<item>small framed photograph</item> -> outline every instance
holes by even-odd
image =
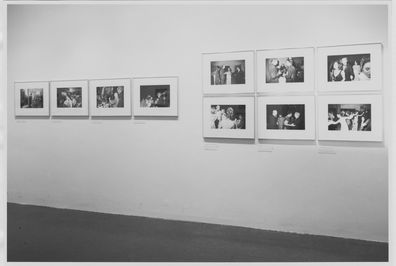
[[[15,116],[49,116],[49,82],[15,82]]]
[[[204,94],[233,93],[254,93],[254,51],[247,51],[245,52],[233,52],[225,53],[203,54],[203,90]]]
[[[110,79],[108,80],[93,80],[89,82],[90,96],[90,111],[92,116],[131,116],[131,98],[130,79]]]
[[[349,96],[343,95],[341,96],[319,96],[318,99],[319,112],[318,116],[319,132],[319,140],[334,140],[357,141],[383,141],[383,119],[382,95],[351,95]]]
[[[365,45],[342,46],[330,47],[321,47],[317,49],[318,61],[317,63],[318,87],[320,91],[356,91],[381,90],[382,84],[382,48],[381,44],[369,44]]]
[[[243,138],[250,139],[254,138],[254,97],[205,97],[203,100],[203,132],[204,138]]]
[[[315,139],[315,103],[314,96],[300,96],[278,97],[258,97],[258,139],[287,139],[296,140],[300,139],[309,140]]]
[[[88,82],[86,81],[76,80],[78,81],[54,81],[50,83],[51,93],[51,116],[88,116]]]
[[[258,92],[275,91],[314,91],[314,48],[302,48],[300,49],[263,50],[257,52],[257,80]]]
[[[133,111],[134,116],[178,116],[178,77],[156,77],[152,78],[133,78]]]

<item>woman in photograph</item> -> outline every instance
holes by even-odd
[[[294,124],[294,120],[293,113],[290,111],[288,111],[284,121],[284,129],[294,129],[295,125]]]
[[[369,59],[362,59],[361,64],[361,71],[358,76],[358,79],[361,80],[370,80],[371,78],[371,63]]]
[[[61,94],[61,107],[66,107],[70,108],[73,107],[73,102],[70,96],[66,91],[62,91]]]
[[[344,75],[345,75],[342,70],[342,66],[343,65],[339,64],[338,59],[331,64],[330,72],[329,73],[330,77],[330,81],[343,81],[344,79]]]
[[[356,59],[354,63],[354,64],[352,68],[353,68],[354,76],[355,76],[355,80],[359,80],[359,77],[358,77],[361,71],[361,66],[357,63]]]
[[[109,107],[118,107],[119,101],[120,100],[119,95],[117,88],[118,87],[114,87],[113,89],[112,87],[112,92],[109,98]]]
[[[233,114],[234,111],[232,107],[228,107],[226,112],[222,114],[222,117],[219,126],[219,128],[226,129],[235,129],[236,126],[235,121],[233,118],[234,115]]]
[[[153,98],[150,94],[148,95],[141,100],[140,105],[142,107],[151,107],[153,103]]]
[[[231,68],[229,65],[226,72],[225,71],[226,79],[226,84],[229,85],[231,84],[232,74]]]

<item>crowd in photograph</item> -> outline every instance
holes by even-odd
[[[284,112],[281,112],[277,110],[279,109],[269,108],[267,106],[267,129],[276,130],[304,130],[305,128],[305,122],[301,112],[303,111],[297,110],[289,109]]]
[[[245,105],[240,106],[212,105],[210,113],[211,115],[211,129],[245,129]],[[237,111],[234,110],[237,109]]]
[[[274,58],[266,59],[266,83],[287,83],[304,82],[304,57],[288,57],[286,58]]]
[[[78,87],[74,88],[57,88],[57,107],[60,108],[78,108],[82,107],[82,89],[81,87]]]
[[[97,108],[120,108],[124,107],[124,87],[122,86],[107,86],[105,87],[97,87]]]
[[[328,130],[337,131],[371,131],[371,115],[369,106],[356,109],[352,109],[350,108],[346,109],[342,109],[336,106],[331,106],[330,104],[328,115]]]
[[[329,56],[328,60],[330,63],[329,70],[328,81],[333,82],[333,81],[337,82],[348,81],[362,81],[371,79],[371,69],[370,54],[365,54],[363,55],[336,56]]]
[[[43,89],[21,89],[20,94],[20,104],[21,108],[43,108]]]
[[[170,107],[170,101],[169,94],[168,90],[160,90],[155,93],[155,97],[154,97],[150,94],[148,94],[141,99],[140,103],[140,107],[148,108],[161,107]]]
[[[244,64],[235,64],[233,67],[231,64],[225,65],[227,64],[216,64],[216,62],[212,62],[211,69],[212,67],[211,81],[211,85],[220,85],[241,84],[245,84],[245,75]]]

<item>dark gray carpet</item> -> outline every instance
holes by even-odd
[[[388,261],[388,244],[384,243],[329,237],[297,234],[200,223],[173,221],[140,217],[106,214],[8,203],[8,261],[19,261],[94,262],[305,262]]]

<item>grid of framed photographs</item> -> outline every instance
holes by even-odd
[[[132,99],[131,79],[107,79],[41,82],[14,82],[15,114],[16,117],[30,116],[65,116],[95,116],[99,117],[112,116],[132,116]],[[135,93],[133,98],[137,97],[134,101],[135,105],[134,112],[134,116],[149,116],[153,117],[162,116],[178,116],[178,77],[160,77],[158,78],[142,78],[136,79],[134,91],[142,93]],[[144,96],[146,98],[150,95],[150,103],[145,106],[151,108],[144,108],[139,105],[143,102],[140,98]]]
[[[236,130],[248,125],[247,121],[254,121],[255,112],[247,112],[242,106],[254,106],[255,98],[257,105],[257,127],[258,139],[323,140],[364,141],[383,142],[382,99],[382,44],[360,44],[326,47],[289,49],[261,50],[255,52],[234,52],[219,54],[203,54],[203,138],[254,138],[254,133],[244,134],[246,132]],[[251,57],[256,58],[256,72],[250,66]],[[251,85],[252,74],[254,82],[254,74],[256,74],[256,87]],[[242,101],[245,105],[239,106]]]

